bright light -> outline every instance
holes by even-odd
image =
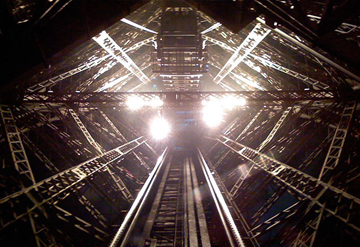
[[[201,34],[205,34],[221,26],[223,24],[219,23],[217,23],[213,25],[207,29],[201,32]]]
[[[232,96],[227,96],[229,97],[226,97],[221,100],[221,104],[225,109],[232,110],[234,107],[238,106],[238,99],[236,97]]]
[[[155,139],[160,140],[166,138],[170,132],[170,124],[163,118],[155,118],[151,123],[150,130],[152,135]]]
[[[151,99],[150,98],[149,105],[149,106],[154,107],[154,108],[163,106],[163,102],[159,97],[155,97]]]
[[[137,110],[143,107],[145,104],[144,100],[140,97],[136,96],[132,96],[128,97],[128,98],[126,102],[126,105],[132,110]]]
[[[200,103],[204,106],[202,111],[203,117],[203,119],[207,125],[211,127],[215,127],[219,125],[223,120],[224,112],[232,109],[238,107],[243,106],[246,104],[246,100],[243,98],[239,98],[230,95],[219,99],[215,98],[211,98],[207,100],[204,100]]]
[[[155,108],[163,106],[163,102],[164,103],[158,96],[150,99],[143,99],[142,97],[138,96],[130,96],[127,98],[126,105],[132,110],[138,110],[146,106]]]
[[[238,104],[239,106],[243,106],[247,104],[245,103],[247,103],[245,98],[239,98],[238,100]]]
[[[215,101],[209,101],[203,109],[202,114],[203,112],[203,119],[208,126],[211,127],[215,127],[219,125],[223,121],[223,117],[224,113],[222,107]]]
[[[121,21],[132,26],[151,33],[157,34],[157,32],[142,26],[127,19],[126,18],[122,18]]]
[[[204,100],[201,102],[203,106],[214,105],[220,106],[225,110],[231,110],[236,107],[244,106],[246,103],[246,99],[242,98],[238,98],[234,96],[230,95],[231,96],[226,96],[222,98],[219,99],[215,98],[211,98],[208,100]]]

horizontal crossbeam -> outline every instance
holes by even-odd
[[[322,90],[306,90],[302,91],[239,91],[227,92],[223,91],[211,92],[143,92],[139,93],[127,92],[87,92],[43,93],[26,93],[23,102],[27,103],[82,103],[82,106],[99,105],[106,104],[112,106],[125,106],[125,103],[128,97],[133,96],[138,96],[146,100],[150,100],[154,98],[161,99],[164,103],[164,107],[185,106],[200,106],[202,101],[215,98],[219,99],[229,97],[243,98],[249,103],[261,103],[265,105],[282,105],[284,101],[291,102],[298,102],[312,100],[325,100],[332,101],[337,98],[332,91]]]

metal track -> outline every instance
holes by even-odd
[[[211,196],[207,201],[217,209],[219,224],[210,226],[212,230],[220,231],[227,236],[228,242],[220,243],[224,246],[244,246],[244,245],[230,210],[210,170],[201,153],[196,159],[193,153],[182,151],[181,152],[171,151],[165,161],[161,161],[161,168],[157,165],[149,178],[152,182],[146,182],[140,193],[140,197],[135,199],[136,204],[130,212],[128,223],[122,223],[122,228],[112,241],[111,247],[120,246],[186,246],[190,247],[207,246],[211,246],[211,232],[209,229],[208,217],[213,218],[213,214],[207,217],[204,203],[204,198],[201,194],[205,187],[207,197]],[[202,182],[200,187],[198,176]],[[206,207],[210,207],[207,203]]]

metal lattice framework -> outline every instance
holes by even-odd
[[[42,195],[42,200],[33,205],[29,208],[23,208],[22,211],[15,214],[11,217],[2,219],[2,227],[5,227],[20,219],[42,205],[54,199],[59,199],[66,191],[75,186],[80,185],[81,187],[81,181],[95,173],[100,171],[107,167],[112,162],[119,159],[135,148],[144,143],[144,138],[138,138],[132,141],[131,141],[126,144],[105,153],[88,161],[82,163],[76,166],[61,172],[53,176],[21,190],[5,197],[0,200],[1,207],[9,207],[9,205],[19,202],[17,198],[36,192]]]
[[[230,148],[237,153],[251,162],[282,183],[288,188],[292,189],[302,197],[321,207],[324,207],[325,211],[333,215],[351,227],[358,231],[360,230],[359,226],[354,218],[353,210],[349,209],[358,209],[360,204],[360,199],[344,191],[296,169],[284,163],[278,161],[266,155],[244,145],[236,142],[224,136],[222,136],[218,141]],[[339,197],[338,204],[332,205],[327,205],[322,202],[322,197]],[[347,207],[341,202],[348,201]]]
[[[45,102],[50,103],[80,103],[80,105],[88,106],[92,106],[112,103],[118,106],[124,105],[129,96],[139,96],[145,99],[150,99],[157,97],[164,101],[164,107],[189,106],[193,106],[200,105],[203,100],[207,100],[213,98],[219,98],[219,99],[230,96],[234,96],[237,98],[243,98],[250,104],[260,102],[258,103],[267,105],[276,104],[280,105],[284,102],[309,101],[307,100],[331,101],[335,100],[337,96],[331,91],[311,90],[305,90],[303,91],[245,91],[225,92],[221,91],[215,92],[151,92],[135,93],[123,92],[113,93],[109,92],[105,93],[100,92],[98,93],[77,92],[61,93],[30,93],[25,95],[24,103],[41,103]]]
[[[197,35],[191,51],[184,48],[191,35],[185,30],[172,32],[172,43],[166,43],[162,28],[166,9],[161,0],[154,0],[88,41],[68,55],[60,58],[47,68],[33,73],[14,94],[1,101],[0,140],[2,169],[0,173],[0,245],[8,241],[23,244],[13,233],[24,232],[24,240],[35,246],[106,246],[113,237],[112,246],[125,246],[137,224],[146,218],[141,236],[141,245],[152,246],[164,244],[214,245],[245,246],[324,246],[332,244],[354,246],[359,243],[360,226],[359,161],[359,120],[358,97],[359,77],[328,52],[310,44],[327,44],[319,35],[331,28],[339,35],[346,35],[354,44],[360,29],[352,17],[347,21],[340,10],[351,1],[339,7],[334,1],[304,2],[304,6],[298,1],[255,1],[244,7],[236,1],[231,2],[234,10],[242,9],[243,29],[234,32],[195,8],[179,1],[169,1],[180,6],[170,6],[168,10],[175,13],[191,14],[198,23],[192,34]],[[219,127],[210,130],[200,116],[204,101],[226,99],[246,99],[246,105],[227,111]],[[148,125],[155,115],[167,118],[174,124],[170,137],[172,149],[167,149],[167,141],[159,142],[149,137]],[[160,108],[148,107],[138,111],[128,111],[127,100],[135,96],[147,102],[155,99],[164,102]],[[190,74],[161,73],[153,68],[161,60],[165,66],[162,71],[172,71],[171,66],[188,66],[190,71],[199,65],[202,69]],[[161,54],[161,45],[169,47],[166,58],[155,57]],[[152,191],[159,172],[162,177],[156,191]],[[328,17],[338,13],[338,27]],[[175,42],[179,42],[183,55],[180,59]],[[194,86],[184,90],[184,81]],[[171,158],[163,164],[166,152]],[[201,56],[194,56],[194,46]],[[152,210],[142,215],[143,208]],[[17,98],[15,102],[6,99]]]

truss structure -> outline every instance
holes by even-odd
[[[338,60],[325,50],[309,45],[316,37],[308,30],[293,32],[269,19],[285,1],[256,1],[256,6],[271,5],[272,12],[263,11],[266,17],[252,18],[237,34],[185,2],[152,0],[56,62],[49,68],[39,71],[35,69],[15,94],[1,101],[0,140],[1,147],[0,200],[0,243],[35,246],[122,246],[139,241],[141,246],[291,246],[355,246],[359,244],[360,228],[360,192],[359,97],[357,76],[338,64]],[[219,126],[211,130],[202,119],[203,102],[226,99],[247,101],[245,105],[227,109]],[[150,136],[148,129],[155,115],[171,120],[172,131],[168,139],[160,142]],[[128,100],[131,96],[148,103],[155,99],[162,102],[161,107],[147,106],[138,110],[129,110]],[[358,25],[344,22],[335,29],[338,34],[352,35],[359,31]],[[310,21],[322,26],[316,9],[311,9]],[[192,16],[191,28],[187,26],[183,16]],[[182,23],[166,22],[170,18],[180,18]],[[16,232],[24,233],[21,240]]]

